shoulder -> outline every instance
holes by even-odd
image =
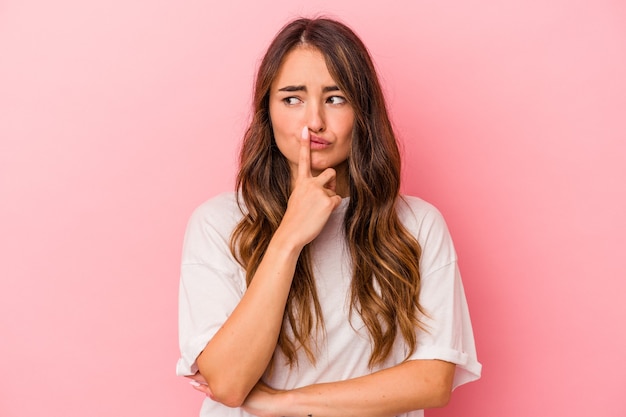
[[[198,206],[193,212],[192,216],[208,216],[216,214],[225,215],[232,213],[239,213],[240,211],[237,204],[237,194],[234,192],[224,192],[209,199]]]
[[[445,221],[440,211],[432,204],[418,197],[405,195],[400,195],[397,205],[397,211],[400,219],[407,227],[412,226],[420,228],[425,227],[440,226],[438,227],[445,226]]]
[[[210,242],[221,242],[226,245],[229,240],[233,230],[242,217],[242,214],[237,202],[237,194],[233,192],[227,192],[215,196],[198,206],[191,215],[188,222],[185,242],[197,246],[207,245]]]
[[[413,234],[418,241],[422,249],[422,257],[423,265],[427,271],[436,269],[448,263],[456,261],[456,254],[451,236],[444,218],[440,211],[432,204],[414,196],[401,196],[397,205],[398,216],[403,224],[411,234]]]
[[[190,225],[208,224],[223,225],[233,225],[239,222],[242,216],[241,211],[237,202],[237,194],[234,192],[224,192],[213,197],[198,206],[192,213],[189,221]]]

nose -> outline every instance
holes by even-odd
[[[307,119],[306,124],[312,132],[323,132],[325,128],[325,118],[323,112],[323,106],[314,103],[310,103],[307,107],[307,113],[306,117]]]

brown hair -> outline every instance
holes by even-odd
[[[415,328],[422,327],[418,316],[423,313],[418,301],[420,282],[418,264],[420,249],[418,242],[402,225],[396,212],[400,185],[400,155],[374,66],[365,46],[352,30],[343,24],[327,18],[295,20],[283,27],[271,43],[258,69],[253,100],[253,119],[244,136],[237,185],[241,198],[240,205],[245,215],[234,231],[231,240],[231,250],[246,270],[248,286],[253,278],[268,245],[286,210],[291,185],[289,165],[275,144],[269,113],[269,92],[284,57],[292,49],[304,45],[318,49],[324,56],[329,72],[353,108],[355,115],[349,164],[349,185],[350,199],[344,219],[344,231],[351,257],[353,270],[350,309],[360,314],[370,334],[373,348],[369,363],[371,367],[387,359],[399,330],[411,354],[417,345]],[[316,359],[311,345],[313,329],[323,329],[323,318],[315,286],[308,244],[300,254],[285,310],[285,317],[278,342],[290,365],[297,363],[296,350],[301,347],[313,363]],[[288,323],[294,336],[289,338],[286,328]]]

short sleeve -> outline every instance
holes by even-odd
[[[468,306],[458,265],[456,252],[444,218],[438,210],[428,203],[413,197],[406,200],[411,211],[403,210],[406,226],[415,234],[422,248],[422,254],[420,260],[421,285],[419,302],[427,316],[421,318],[425,328],[417,332],[418,347],[408,359],[437,359],[451,362],[457,365],[452,389],[480,378],[482,367],[478,361]]]
[[[418,340],[418,348],[408,359],[438,359],[457,364],[453,385],[453,389],[463,384],[479,379],[481,374],[481,365],[477,360],[473,331],[470,319],[468,307],[460,274],[455,261],[423,277],[420,300],[423,307],[428,317],[423,320],[426,327],[423,331],[419,331]]]
[[[198,208],[191,217],[186,231],[183,248],[179,293],[179,345],[181,355],[177,363],[176,372],[179,376],[192,375],[198,371],[196,359],[229,316],[241,299],[245,290],[245,274],[230,252],[229,246],[230,232],[237,219],[231,214],[236,207],[228,198],[221,197],[215,200],[211,200]]]

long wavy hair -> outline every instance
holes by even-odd
[[[399,331],[412,354],[416,347],[416,328],[423,328],[420,318],[423,313],[418,301],[420,286],[419,259],[421,250],[417,241],[400,222],[396,211],[399,198],[401,158],[374,65],[365,46],[352,30],[340,22],[325,18],[295,20],[283,27],[271,43],[258,69],[253,98],[253,118],[244,136],[236,185],[239,192],[239,204],[244,216],[231,235],[231,250],[246,271],[249,286],[272,237],[284,216],[291,190],[291,172],[287,161],[275,144],[269,112],[270,88],[287,53],[300,46],[314,47],[323,54],[330,74],[353,108],[355,116],[348,166],[350,200],[345,214],[343,227],[352,263],[350,313],[359,313],[369,333],[372,344],[372,353],[369,362],[370,367],[383,362],[389,355]],[[297,350],[303,348],[310,361],[315,362],[314,333],[323,330],[323,317],[317,294],[308,244],[300,254],[285,309],[284,319],[278,343],[290,366],[297,364]]]

